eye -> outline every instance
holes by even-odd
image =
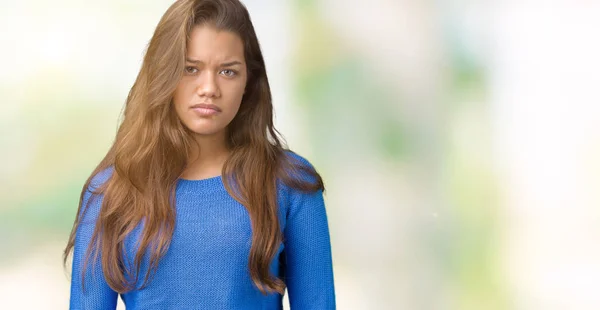
[[[192,66],[186,66],[184,70],[185,72],[189,74],[193,74],[197,72],[197,68],[196,68]]]
[[[237,72],[233,70],[229,69],[225,69],[220,72],[221,73],[228,77],[232,77],[238,74],[237,73]]]

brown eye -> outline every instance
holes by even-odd
[[[197,69],[196,68],[191,66],[188,66],[184,68],[185,72],[189,74],[193,74],[197,72]]]
[[[226,70],[222,70],[221,73],[222,73],[226,76],[228,77],[232,77],[238,74],[237,73],[237,72],[233,70],[229,69],[224,69]]]

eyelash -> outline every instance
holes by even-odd
[[[239,73],[235,70],[229,69],[225,69],[220,71],[221,72],[226,71],[230,71],[231,73],[231,75],[224,75],[227,77],[232,77],[237,75]],[[197,70],[196,68],[191,66],[187,66],[184,70],[185,70],[185,72],[189,74],[193,74],[197,72],[189,72],[188,68],[189,69],[192,69]]]

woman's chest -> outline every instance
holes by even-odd
[[[169,251],[182,251],[199,255],[241,255],[246,259],[250,249],[252,236],[251,220],[247,209],[231,197],[215,197],[202,200],[188,199],[184,201],[179,201],[176,205],[176,219],[174,232]]]

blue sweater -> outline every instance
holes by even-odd
[[[175,310],[196,309],[225,310],[282,309],[282,295],[275,293],[264,296],[253,284],[248,269],[248,257],[251,244],[251,225],[248,211],[228,194],[224,186],[221,176],[200,180],[189,180],[179,179],[176,188],[176,225],[169,249],[159,263],[156,273],[149,285],[140,290],[141,282],[136,290],[120,295],[128,310],[140,309]],[[322,192],[306,193],[287,187],[281,183],[278,188],[280,226],[284,233],[284,240],[271,264],[271,273],[283,279],[286,284],[291,310],[335,309],[335,300],[330,239],[325,207]],[[73,255],[70,303],[70,309],[116,309],[118,295],[105,282],[100,262],[90,263],[86,273],[85,293],[82,289],[81,276],[85,255],[101,205],[102,194],[92,200],[77,230]],[[92,189],[102,184],[114,171],[110,167],[94,177],[84,197],[84,205],[90,198]],[[132,262],[136,250],[135,243],[141,231],[141,224],[125,241],[127,261]],[[141,280],[148,270],[147,260],[143,260],[141,271]]]

